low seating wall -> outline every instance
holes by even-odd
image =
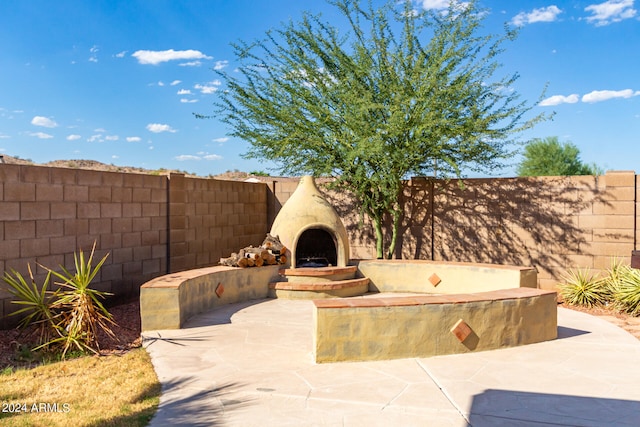
[[[221,305],[235,303],[255,299],[266,298],[268,293],[268,284],[277,278],[280,266],[269,266],[245,269],[220,266],[191,270],[162,276],[145,283],[141,288],[140,299],[142,331],[165,329],[180,329],[190,317],[200,313],[212,310]]]
[[[396,297],[315,300],[314,327],[314,353],[316,363],[348,361],[383,360],[399,358],[421,357],[489,350],[547,341],[557,337],[557,313],[556,292],[527,288],[510,289],[470,294]]]
[[[191,316],[211,310],[220,305],[267,297],[269,293],[269,283],[278,280],[280,266],[271,266],[244,269],[220,266],[216,266],[170,274],[153,279],[142,286],[140,294],[142,330],[180,329]],[[536,288],[536,272],[534,268],[493,265],[413,260],[368,260],[358,262],[358,276],[370,278],[369,292],[405,292],[446,294],[465,293],[523,287]]]
[[[405,292],[447,294],[468,293],[525,287],[532,288],[537,288],[537,271],[532,267],[507,266],[491,264],[450,262],[422,260],[362,260],[357,263],[359,275],[370,278],[369,292]]]

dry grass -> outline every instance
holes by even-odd
[[[80,357],[75,359],[43,365],[30,369],[20,369],[14,372],[9,367],[0,375],[0,426],[147,426],[158,405],[161,388],[147,352],[142,348],[138,348],[121,355]],[[15,410],[16,403],[28,411],[20,413],[2,411]],[[44,412],[32,412],[33,408],[49,410]]]

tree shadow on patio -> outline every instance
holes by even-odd
[[[640,415],[640,402],[636,401],[616,399],[515,391],[489,389],[473,397],[468,420],[471,425],[475,427],[491,426],[536,425],[596,426],[636,426]]]

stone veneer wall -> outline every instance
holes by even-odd
[[[73,252],[79,249],[89,252],[95,240],[97,244],[96,258],[109,252],[109,257],[95,281],[95,288],[115,294],[115,299],[124,299],[139,295],[139,286],[155,277],[171,272],[206,266],[217,265],[219,258],[250,244],[260,244],[267,230],[266,186],[262,184],[187,178],[180,174],[165,176],[109,172],[24,165],[0,164],[0,274],[14,269],[26,276],[28,262],[35,269],[37,282],[41,283],[45,276],[45,270],[35,265],[39,263],[54,268],[60,265],[73,269]],[[6,316],[16,309],[4,283],[0,281],[0,328],[15,324],[16,318]]]
[[[609,171],[603,176],[477,179],[467,179],[462,182],[415,178],[407,182],[404,194],[406,203],[395,258],[506,264],[536,267],[538,271],[539,287],[553,290],[562,273],[568,268],[587,267],[600,270],[608,267],[612,257],[619,257],[629,262],[631,251],[637,249],[637,236],[639,232],[637,202],[640,189],[637,183],[640,178],[632,171]],[[360,217],[354,199],[345,194],[325,191],[326,196],[339,212],[350,236],[351,257],[365,259],[375,257],[375,241],[369,221]],[[276,207],[283,204],[295,188],[296,183],[286,180],[270,183],[273,193],[271,204]]]

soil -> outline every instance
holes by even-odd
[[[111,339],[105,335],[101,335],[101,344],[100,357],[107,357],[114,354],[120,355],[130,350],[141,346],[141,327],[139,301],[115,306],[109,309],[117,325],[112,328],[118,340]],[[15,329],[10,330],[0,330],[0,371],[8,366],[21,367],[32,367],[38,365],[39,361],[29,356],[29,352],[19,351],[33,339],[33,331],[27,330],[22,331]],[[604,307],[595,307],[591,308],[561,305],[560,306],[583,312],[600,317],[627,331],[640,340],[640,317],[635,317]]]
[[[139,300],[109,308],[116,325],[111,328],[118,339],[114,340],[103,333],[99,334],[100,356],[119,355],[123,354],[130,350],[141,346],[141,328]],[[9,366],[27,368],[36,366],[41,363],[38,356],[28,351],[29,344],[35,341],[35,336],[33,327],[22,330],[14,329],[0,330],[0,371]]]

